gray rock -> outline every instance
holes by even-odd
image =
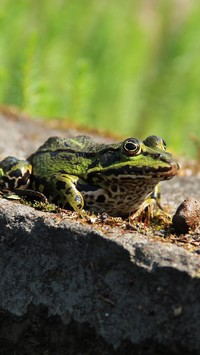
[[[0,203],[0,229],[1,233],[0,246],[0,283],[1,287],[0,300],[0,334],[1,354],[47,354],[177,354],[200,354],[200,282],[199,275],[200,260],[198,255],[194,255],[177,246],[159,242],[149,242],[146,237],[132,232],[120,238],[116,236],[108,237],[90,227],[56,215],[37,211],[29,207],[2,199]]]

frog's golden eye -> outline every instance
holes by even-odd
[[[123,142],[122,147],[124,153],[131,156],[140,154],[141,150],[141,146],[140,141],[139,141],[135,138],[129,138]]]

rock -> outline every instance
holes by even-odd
[[[176,212],[173,217],[172,223],[175,230],[177,234],[185,234],[189,232],[189,230],[194,231],[200,226],[200,202],[191,197],[189,197],[182,202],[177,209]]]
[[[185,353],[196,355],[200,353],[200,262],[199,255],[190,253],[175,245],[159,242],[151,242],[143,235],[133,232],[126,233],[120,236],[115,233],[108,236],[80,222],[74,222],[62,215],[37,211],[30,207],[24,206],[16,202],[0,199],[0,274],[0,333],[1,355],[17,354],[24,355],[47,354],[51,355],[84,354],[177,354]]]

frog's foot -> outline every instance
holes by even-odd
[[[3,197],[7,199],[16,200],[21,200],[21,197],[26,197],[35,199],[45,203],[49,202],[48,201],[45,195],[42,193],[41,192],[30,189],[20,189],[16,188],[11,191],[6,189],[1,191]]]
[[[81,212],[83,210],[84,204],[84,200],[82,194],[77,190],[76,185],[79,178],[76,176],[71,175],[67,174],[56,174],[50,178],[50,185],[52,188],[53,193],[50,197],[51,200],[56,203],[63,208],[68,208],[68,207],[77,212]]]
[[[172,218],[168,213],[164,211],[160,203],[161,200],[160,185],[159,183],[154,189],[150,196],[146,198],[146,199],[136,212],[131,216],[131,219],[137,219],[140,221],[147,221],[147,223],[151,221],[152,220],[166,224],[170,224],[172,222]]]
[[[132,219],[130,220],[134,220],[136,219],[140,221],[145,221],[150,222],[151,220],[160,221],[166,224],[167,224],[171,223],[172,219],[172,218],[168,213],[164,211],[160,204],[154,197],[150,196],[144,202],[137,211],[132,214],[130,218]]]
[[[22,189],[24,190],[18,189],[14,189],[13,191],[18,195],[24,197],[30,197],[40,201],[46,203],[48,202],[47,197],[42,193],[38,191],[30,189]]]

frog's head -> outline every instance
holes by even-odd
[[[163,180],[170,179],[178,173],[179,167],[176,161],[175,161],[170,153],[166,152],[166,144],[162,138],[155,136],[149,136],[143,142],[135,138],[128,138],[119,144],[106,145],[103,149],[98,152],[97,156],[88,167],[87,174],[87,178],[104,177],[105,181],[110,175],[121,176],[128,176],[132,178],[139,178]]]

